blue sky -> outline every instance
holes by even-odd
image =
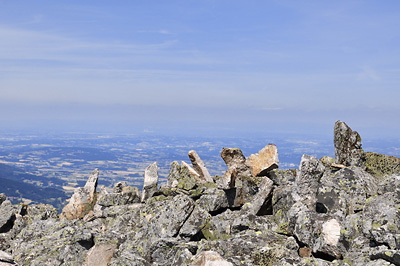
[[[154,1],[42,1],[23,1],[0,0],[0,122],[4,131],[10,128],[28,129],[37,127],[52,130],[105,130],[126,131],[133,130],[154,131],[205,132],[222,131],[247,133],[294,131],[330,134],[336,120],[343,120],[363,134],[381,134],[393,137],[399,137],[400,121],[400,2],[396,0],[376,1],[320,1],[274,0]]]

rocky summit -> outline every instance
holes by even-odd
[[[336,121],[334,128],[334,145],[336,158],[324,157],[320,159],[304,154],[300,160],[299,169],[279,170],[278,148],[271,143],[247,159],[239,148],[222,148],[221,156],[229,169],[221,176],[210,176],[206,166],[194,150],[188,153],[192,166],[185,163],[172,162],[167,183],[158,184],[158,169],[156,161],[147,168],[144,177],[143,192],[122,182],[116,183],[112,192],[102,188],[97,188],[97,182],[101,175],[97,169],[91,174],[85,186],[76,190],[60,215],[52,205],[12,205],[4,194],[0,194],[0,265],[85,265],[90,266],[113,265],[221,265],[353,265],[400,265],[400,159],[395,157],[364,151],[361,146],[361,136],[342,121]]]

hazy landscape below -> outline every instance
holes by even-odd
[[[159,135],[150,132],[138,134],[111,134],[79,133],[75,132],[59,134],[30,134],[26,133],[16,134],[8,134],[4,133],[0,135],[0,192],[4,192],[16,202],[46,202],[61,207],[70,196],[76,187],[83,186],[91,172],[97,167],[100,171],[99,185],[110,188],[119,181],[125,181],[130,185],[142,188],[144,169],[156,160],[159,168],[160,182],[166,181],[171,162],[175,161],[191,163],[187,155],[190,150],[196,150],[205,163],[212,175],[222,175],[227,169],[220,155],[222,147],[237,147],[241,149],[246,157],[257,152],[269,143],[275,143],[278,148],[281,169],[297,168],[303,154],[313,155],[319,158],[326,155],[334,157],[333,142],[330,135],[324,137],[288,134],[279,134],[262,137],[231,137],[227,136],[211,137],[182,137]],[[400,140],[363,140],[363,146],[366,151],[372,151],[400,157]]]

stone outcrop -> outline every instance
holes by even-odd
[[[154,162],[154,163],[150,165],[145,169],[144,178],[144,183],[143,188],[141,201],[143,202],[147,200],[149,198],[157,191],[158,181],[159,176],[158,175],[158,171],[157,162]]]
[[[346,166],[354,165],[355,166],[362,166],[364,163],[364,152],[362,148],[361,139],[360,135],[355,131],[354,131],[344,122],[340,121],[336,121],[334,128],[334,138],[335,156],[337,164],[342,164]]]
[[[92,210],[94,206],[96,199],[96,191],[99,173],[98,168],[92,172],[84,187],[76,189],[68,204],[62,209],[61,217],[71,220],[79,218],[82,218]]]
[[[320,159],[304,154],[301,159],[299,169],[279,170],[266,164],[255,171],[238,148],[224,148],[221,154],[227,165],[228,169],[223,177],[217,176],[207,180],[200,178],[201,173],[186,164],[171,163],[167,182],[158,189],[158,169],[155,162],[146,169],[142,194],[138,188],[128,186],[125,182],[118,182],[111,191],[103,188],[96,192],[99,171],[95,170],[83,188],[77,189],[59,218],[56,209],[50,205],[14,205],[0,193],[0,265],[139,265],[143,266],[156,265],[236,265],[267,265],[272,266],[305,265],[347,266],[400,265],[400,176],[396,169],[398,158],[366,153],[360,157],[360,144],[357,135],[342,122],[338,122],[334,132],[342,137],[335,138],[335,147],[345,147],[336,150],[336,159],[325,157]],[[346,137],[355,137],[357,146],[351,141]]]
[[[207,168],[206,168],[204,163],[199,156],[194,150],[190,150],[192,151],[189,151],[188,155],[195,171],[199,174],[199,179],[205,182],[213,182],[213,180],[209,173]]]
[[[273,144],[269,144],[262,149],[258,152],[258,153],[250,155],[248,159],[246,160],[246,164],[250,167],[253,176],[261,176],[265,175],[271,170],[275,169],[279,167],[279,163],[278,152],[276,145]]]

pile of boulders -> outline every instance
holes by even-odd
[[[97,191],[98,170],[94,171],[83,188],[78,188],[59,216],[51,205],[11,205],[4,195],[0,196],[0,265],[223,265],[400,265],[400,160],[396,157],[373,153],[365,153],[362,149],[360,136],[343,122],[337,120],[334,130],[335,158],[325,157],[320,159],[307,155],[302,156],[299,169],[279,170],[278,149],[271,143],[247,159],[239,148],[223,148],[221,155],[228,169],[222,176],[210,176],[204,163],[195,151],[189,151],[191,166],[184,162],[171,164],[167,183],[159,185],[157,163],[153,163],[145,170],[143,191],[129,186],[124,182],[117,183],[111,193],[103,188]]]

